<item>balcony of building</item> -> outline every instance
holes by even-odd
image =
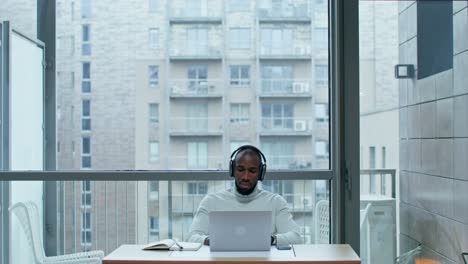
[[[226,157],[221,155],[207,155],[206,153],[203,155],[170,155],[168,158],[168,164],[171,169],[176,170],[222,170],[227,168],[227,165],[225,163]]]
[[[312,55],[311,51],[311,47],[308,45],[300,45],[296,46],[292,45],[284,45],[281,43],[272,43],[264,42],[260,44],[259,59],[264,60],[310,60]]]
[[[312,169],[313,155],[268,155],[268,169],[277,170],[308,170]]]
[[[312,97],[311,88],[311,83],[309,79],[276,79],[268,78],[266,79],[260,79],[260,89],[259,96],[263,98],[289,97],[303,97],[308,98]]]
[[[302,1],[295,1],[285,5],[273,5],[266,7],[258,7],[258,18],[260,23],[311,23],[311,14],[308,2]]]
[[[312,122],[310,118],[302,117],[261,117],[261,125],[260,136],[312,136]]]
[[[204,197],[206,195],[202,194],[187,194],[183,195],[174,195],[171,197],[172,209],[172,214],[177,215],[194,215],[199,205],[199,204]]]
[[[170,136],[210,136],[221,137],[223,133],[223,126],[224,118],[220,117],[169,117],[169,130]]]
[[[223,92],[223,80],[219,79],[173,79],[169,81],[170,93],[170,98],[222,98]]]
[[[170,2],[171,8],[169,14],[169,21],[171,24],[178,23],[204,23],[221,24],[223,19],[222,8],[222,1],[213,0],[209,0],[204,3],[200,1],[196,1],[192,0],[188,1],[175,0]]]
[[[218,46],[214,45],[202,44],[195,42],[183,42],[181,43],[173,43],[170,47],[170,52],[169,56],[171,60],[221,60],[223,55],[222,54],[222,49],[219,44]]]

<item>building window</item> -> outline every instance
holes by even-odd
[[[187,47],[183,47],[187,50],[185,52],[192,55],[205,55],[210,54],[210,51],[208,45],[208,29],[206,28],[188,28],[187,31]],[[191,2],[193,1],[188,1]]]
[[[155,88],[158,87],[159,83],[159,67],[155,65],[149,65],[148,68],[148,81],[149,85],[151,88]]]
[[[329,85],[328,84],[328,65],[318,64],[316,65],[315,66],[315,82],[317,86],[321,86],[321,87]]]
[[[453,66],[453,18],[452,1],[417,1],[417,68],[418,80],[452,68]]]
[[[382,147],[382,167],[380,168],[385,169],[386,167],[386,147]]]
[[[159,142],[155,141],[150,141],[149,144],[149,161],[150,163],[154,163],[159,161]]]
[[[329,151],[328,142],[324,141],[316,141],[315,144],[315,155],[317,159],[328,159],[329,157]]]
[[[301,157],[295,155],[295,148],[293,143],[288,141],[282,141],[266,140],[261,143],[261,148],[263,152],[268,159],[268,167],[274,169],[295,169],[299,166],[301,162],[306,162],[301,160],[295,160]]]
[[[81,242],[82,245],[90,245],[92,241],[91,238],[91,231],[92,233],[91,224],[91,212],[87,211],[83,211],[85,212],[82,212],[82,217]]]
[[[159,124],[159,107],[157,103],[150,103],[149,106],[149,122],[155,124]]]
[[[295,53],[293,49],[294,45],[293,44],[293,30],[284,28],[285,29],[277,28],[262,28],[260,33],[260,53],[264,55],[278,55],[291,54]],[[305,53],[305,48],[302,50],[297,50],[299,54]]]
[[[294,81],[293,74],[293,65],[264,65],[261,69],[261,87],[263,93],[276,93],[285,94],[293,92],[293,85]]]
[[[86,19],[87,18],[91,18],[91,9],[92,11],[91,4],[91,0],[82,0],[81,3],[82,18]]]
[[[91,68],[91,63],[89,62],[83,62],[82,65],[82,93],[90,93],[91,91],[91,82],[90,78]]]
[[[250,47],[250,28],[230,28],[229,35],[230,36],[229,47],[232,49],[249,49]]]
[[[241,103],[232,103],[230,107],[230,123],[233,124],[248,124],[249,122],[249,109],[250,105],[249,104]]]
[[[315,104],[315,120],[318,122],[328,122],[329,118],[328,109],[328,104]]]
[[[91,168],[91,141],[90,137],[83,137],[82,140],[82,152],[81,159],[82,157],[81,166],[83,168]]]
[[[294,104],[270,103],[262,104],[262,129],[269,130],[293,130],[294,112]]]
[[[250,145],[250,142],[246,141],[231,141],[230,144],[230,150],[231,154],[233,152],[238,148],[244,145]]]
[[[375,169],[376,163],[376,150],[375,146],[370,146],[369,149],[369,169]],[[373,174],[370,174],[369,177],[369,192],[372,193],[376,193],[376,179],[377,175]]]
[[[90,41],[91,37],[91,27],[89,24],[85,24],[83,25],[82,26],[82,54],[83,56],[87,56],[91,55],[91,45]]]
[[[187,121],[186,119],[187,125],[187,131],[193,131],[191,132],[200,131],[207,131],[208,129],[208,106],[207,104],[199,103],[190,103],[187,107]]]
[[[82,181],[82,207],[90,208],[91,206],[91,181],[87,180],[83,180],[85,181]]]
[[[91,130],[91,120],[90,111],[91,107],[90,104],[90,100],[86,99],[82,101],[82,129],[83,131],[87,131]]]
[[[188,185],[187,190],[188,188],[188,194],[191,195],[203,195],[207,194],[208,190],[208,183],[206,182],[189,182]]]
[[[159,46],[158,37],[159,39],[159,30],[156,28],[150,28],[149,31],[149,48],[152,49],[157,49]]]
[[[72,21],[75,20],[75,2],[71,2],[70,11],[71,15],[71,19]]]
[[[315,28],[315,47],[319,49],[327,49],[328,47],[328,29],[326,28]]]
[[[237,86],[243,86],[250,85],[250,66],[248,65],[231,65],[230,68],[230,85]]]
[[[158,9],[158,4],[159,0],[148,0],[148,7],[149,13],[156,13]]]
[[[229,11],[233,12],[246,11],[250,11],[250,6],[251,0],[229,0]]]
[[[149,194],[150,200],[158,200],[159,196],[159,181],[150,181],[149,184]]]
[[[150,236],[155,237],[155,236],[159,236],[159,217],[154,216],[150,216],[149,223],[149,230]]]
[[[187,165],[189,169],[204,169],[208,168],[208,144],[207,142],[203,142],[199,141],[201,142],[188,142],[188,150]]]

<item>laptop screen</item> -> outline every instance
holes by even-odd
[[[272,211],[217,211],[209,213],[209,225],[210,247],[210,251],[269,251],[271,247],[272,219]]]

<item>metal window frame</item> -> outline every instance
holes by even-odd
[[[358,0],[329,0],[329,32],[330,110],[330,166],[330,170],[295,171],[281,170],[268,172],[268,178],[274,180],[328,180],[331,184],[331,232],[330,243],[348,243],[359,253],[359,116],[359,49]],[[199,180],[227,180],[227,171],[92,171],[56,171],[55,132],[55,0],[38,0],[38,36],[46,45],[46,114],[45,171],[6,171],[8,167],[2,167],[2,189],[9,183],[4,181],[32,180],[45,181],[45,226],[55,226],[45,232],[45,248],[47,256],[63,253],[63,243],[59,243],[64,233],[60,230],[62,217],[56,215],[63,207],[63,202],[59,198],[57,181],[94,180],[100,181],[111,180],[119,181],[126,180],[154,180],[187,181],[195,177]],[[5,137],[2,133],[2,152],[5,148]],[[8,185],[1,197],[8,197]],[[7,234],[3,232],[2,236],[4,241]],[[2,155],[2,161],[9,159]]]

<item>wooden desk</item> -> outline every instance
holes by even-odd
[[[204,264],[241,262],[247,264],[273,263],[278,264],[288,264],[292,263],[311,264],[329,264],[333,263],[352,264],[361,264],[360,259],[349,245],[294,245],[294,250],[277,250],[274,246],[270,252],[264,252],[260,253],[256,252],[210,252],[208,246],[204,246],[197,251],[142,251],[143,245],[122,245],[103,259],[103,264],[119,264],[142,263],[146,264],[157,263],[186,264]]]

